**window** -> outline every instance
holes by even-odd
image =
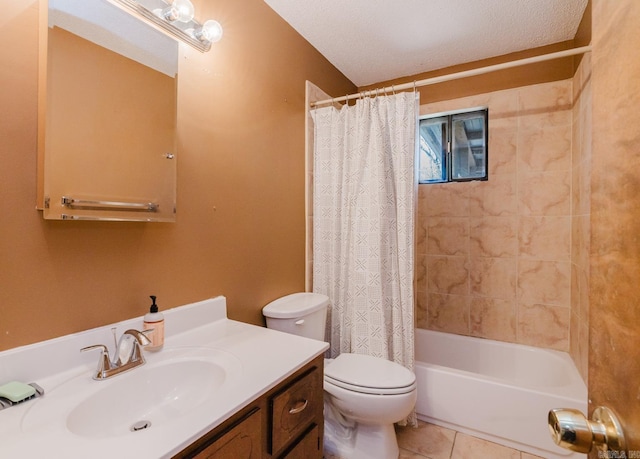
[[[488,109],[475,109],[469,111],[423,117],[419,118],[419,183],[439,183],[453,181],[487,180],[488,140]]]

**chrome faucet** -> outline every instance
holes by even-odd
[[[93,376],[93,380],[104,380],[145,363],[145,361],[141,347],[152,343],[149,339],[143,332],[133,329],[129,329],[124,332],[118,341],[114,358],[110,359],[109,353],[107,347],[101,344],[89,346],[82,348],[81,352],[97,349],[101,351],[101,354],[96,371]]]

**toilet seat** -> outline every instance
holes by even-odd
[[[342,353],[325,367],[324,379],[326,383],[335,385],[344,389],[365,394],[384,395],[405,394],[416,389],[416,379],[414,373],[397,363],[383,359],[366,355]]]

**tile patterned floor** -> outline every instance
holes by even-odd
[[[424,422],[418,421],[418,428],[406,427],[396,427],[397,438],[400,451],[399,459],[545,459],[538,456],[523,452],[452,430]],[[324,459],[349,459],[335,456],[331,454],[325,453]]]
[[[400,449],[400,459],[543,459],[538,456],[516,450],[449,429],[419,421],[419,428],[403,427],[396,427],[398,442]]]

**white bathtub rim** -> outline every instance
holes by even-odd
[[[416,361],[414,369],[425,368],[440,373],[453,373],[462,377],[481,382],[490,382],[499,386],[511,388],[515,387],[539,394],[546,395],[551,395],[568,398],[578,402],[584,401],[587,397],[587,388],[581,380],[569,382],[563,386],[549,386],[541,387],[537,385],[527,385],[521,382],[515,382],[505,379],[472,372],[465,370],[423,362]]]
[[[529,352],[542,353],[559,360],[570,369],[569,378],[564,384],[558,385],[531,384],[522,379],[515,380],[462,369],[419,360],[418,352],[416,344],[416,366],[421,365],[454,373],[470,377],[479,377],[479,379],[487,380],[512,387],[521,387],[542,393],[550,393],[583,400],[587,398],[587,388],[583,379],[580,375],[574,362],[567,352],[552,349],[540,348],[522,344],[506,342],[471,336],[453,334],[435,330],[415,329],[416,337],[432,334],[449,340],[477,342],[505,348],[514,348]]]
[[[474,337],[454,335],[430,330],[416,330],[416,347],[432,338],[430,350],[436,350],[435,360],[440,363],[416,361],[415,370],[419,383],[416,409],[418,418],[424,421],[549,459],[577,459],[585,456],[573,454],[556,446],[549,435],[546,423],[548,409],[559,407],[575,408],[585,412],[587,408],[587,388],[574,363],[567,353],[511,343],[501,342]],[[478,367],[468,366],[469,358],[476,354],[466,352],[465,346],[473,346],[478,342],[481,357],[495,358],[494,362],[510,364],[509,353],[493,352],[497,347],[514,347],[517,357],[520,350],[535,350],[536,354],[527,352],[522,355],[537,355],[534,371],[547,369],[561,378],[533,379],[534,384],[526,384],[527,380],[516,373],[514,378],[509,378],[508,371],[503,378],[500,372],[491,375],[492,365],[484,367],[480,361]],[[453,366],[441,365],[441,356],[455,360],[459,354],[463,356],[459,362],[451,362]],[[522,420],[522,416],[517,414],[512,422],[507,422],[512,413],[531,413],[531,417]],[[555,373],[558,356],[564,368],[562,372]],[[544,366],[546,356],[554,356],[554,362]],[[550,381],[550,385],[544,385],[541,381]],[[519,359],[521,363],[527,364],[526,359]],[[442,354],[437,353],[438,348],[444,350]],[[416,358],[422,357],[416,349]],[[507,356],[504,360],[499,356]]]

